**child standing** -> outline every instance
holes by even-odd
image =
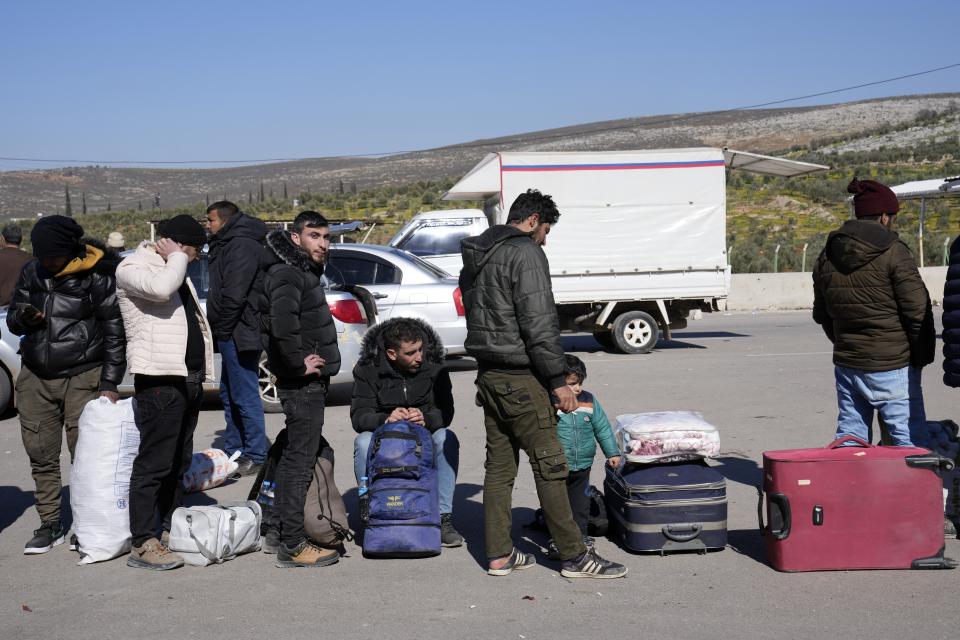
[[[586,377],[586,367],[582,360],[569,354],[565,356],[565,382],[577,397],[578,406],[572,413],[559,413],[558,435],[568,463],[567,490],[573,517],[581,532],[588,547],[592,547],[594,541],[586,534],[590,507],[590,472],[596,453],[596,444],[599,443],[608,465],[614,469],[621,464],[620,453],[609,421],[599,402],[595,396],[581,387]],[[548,550],[551,557],[555,554],[555,546],[551,539]]]

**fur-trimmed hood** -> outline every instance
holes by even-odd
[[[391,318],[370,328],[364,336],[360,357],[357,363],[360,367],[373,364],[380,365],[386,361],[385,354],[386,348],[384,342],[384,335],[387,329],[396,324],[401,318]],[[439,365],[443,363],[446,353],[439,336],[429,324],[422,320],[414,318],[402,318],[404,321],[410,322],[418,326],[424,335],[424,364]]]
[[[275,257],[277,262],[281,262],[306,272],[313,271],[319,275],[323,274],[323,266],[315,263],[293,243],[289,231],[278,229],[269,233],[266,237],[266,246],[271,255]]]

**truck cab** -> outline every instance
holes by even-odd
[[[453,209],[418,213],[390,240],[389,246],[409,252],[437,266],[454,277],[458,276],[462,266],[462,259],[460,251],[460,241],[471,236],[478,235],[488,228],[488,221],[484,212],[478,209]]]

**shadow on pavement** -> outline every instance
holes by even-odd
[[[757,529],[748,529],[746,530],[732,530],[728,531],[728,547],[734,552],[752,559],[761,564],[767,565],[766,557],[762,537]]]
[[[760,485],[762,480],[762,471],[755,461],[751,459],[737,455],[728,455],[712,459],[710,466],[729,480],[752,487],[756,487]]]
[[[10,486],[0,486],[0,521],[0,533],[13,524],[29,509],[34,505],[34,491],[24,491],[18,487]]]
[[[743,334],[725,331],[687,331],[683,330],[672,332],[674,337],[693,339],[710,338],[753,337],[749,334]]]

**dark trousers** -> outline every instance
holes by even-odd
[[[590,498],[587,492],[590,486],[590,468],[582,470],[569,472],[566,483],[567,492],[573,517],[582,535],[586,536],[590,511]]]
[[[506,556],[512,552],[512,495],[519,462],[519,450],[524,450],[530,462],[538,495],[548,528],[563,560],[574,559],[586,551],[579,529],[571,516],[570,503],[566,492],[567,462],[557,435],[555,410],[551,404],[548,392],[534,376],[527,374],[514,374],[482,370],[477,378],[478,396],[484,410],[486,434],[486,454],[483,501],[486,555],[490,559]]]
[[[140,546],[155,535],[158,513],[162,521],[163,530],[169,530],[172,513],[180,505],[183,493],[182,475],[189,468],[193,451],[193,437],[202,400],[202,373],[193,373],[186,378],[174,376],[135,376],[134,414],[140,437],[138,454],[134,461],[130,480],[129,505],[131,538],[133,546]]]
[[[296,388],[278,385],[278,394],[284,411],[288,443],[282,454],[277,467],[274,505],[279,519],[281,540],[288,549],[293,549],[305,540],[304,517],[304,507],[307,491],[311,482],[322,435],[327,387],[326,382],[312,381]]]

